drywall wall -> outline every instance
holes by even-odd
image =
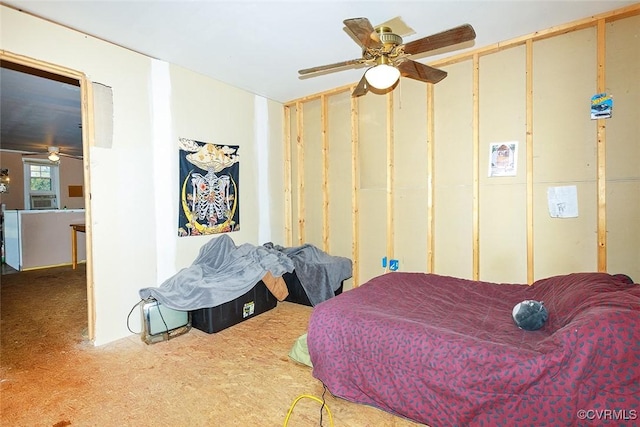
[[[351,97],[347,91],[328,98],[327,103],[327,137],[326,146],[327,182],[327,211],[328,217],[326,222],[327,228],[324,235],[327,244],[320,247],[331,255],[352,258],[353,240],[346,236],[353,236],[354,215],[352,210],[353,200],[353,180],[351,130],[350,112],[351,104]],[[353,279],[348,279],[343,285],[343,291],[353,288]]]
[[[257,195],[258,161],[265,161],[271,168],[282,159],[282,106],[267,100],[266,114],[257,119],[254,95],[169,64],[160,64],[145,56],[0,5],[0,47],[2,51],[74,70],[85,75],[89,81],[100,83],[111,88],[113,93],[113,136],[111,146],[91,146],[86,154],[91,180],[91,223],[93,258],[93,281],[91,288],[95,302],[95,344],[100,345],[128,335],[126,316],[139,299],[139,288],[159,285],[169,274],[189,265],[209,236],[177,238],[178,182],[177,137],[184,137],[210,142],[240,145],[240,211],[241,231],[230,234],[237,244],[248,242],[258,244],[260,208]],[[269,193],[273,198],[269,207],[275,225],[269,233],[275,240],[284,238],[281,230],[283,177],[281,168],[268,171]],[[258,159],[255,153],[256,121],[260,119],[269,141],[268,159]],[[165,79],[170,86],[159,90],[158,79]],[[132,316],[133,328],[139,316]]]
[[[305,228],[305,241],[322,242],[324,218],[323,199],[323,185],[322,172],[324,168],[323,160],[322,139],[322,118],[321,103],[317,101],[306,103],[304,109],[304,118],[303,125],[306,135],[301,154],[304,167],[300,169],[303,173],[302,180],[305,184],[303,190],[302,188],[305,210],[305,220],[317,226]]]
[[[392,257],[397,259],[403,270],[412,271],[423,269],[427,258],[427,225],[424,214],[427,209],[427,185],[428,181],[427,156],[427,132],[426,85],[410,79],[403,79],[393,96],[398,98],[394,103],[393,118],[393,159],[395,164],[393,178],[393,218],[394,224],[392,237],[394,244]],[[406,241],[415,241],[414,245],[405,245]]]
[[[435,104],[434,177],[434,214],[435,224],[434,271],[440,274],[471,278],[473,269],[472,257],[473,243],[472,239],[473,187],[473,144],[472,140],[473,106],[473,68],[469,60],[447,67],[448,76],[435,87]]]
[[[328,174],[331,197],[346,202],[350,196],[354,233],[329,231],[329,241],[346,249],[351,243],[357,285],[383,272],[380,262],[382,255],[398,259],[402,271],[422,271],[490,281],[524,283],[552,275],[581,271],[623,272],[640,281],[640,161],[638,105],[640,101],[639,73],[640,25],[639,9],[612,12],[565,25],[433,63],[448,72],[447,78],[433,86],[403,79],[393,92],[383,96],[370,93],[353,101],[347,110],[344,88],[293,101],[286,106],[296,130],[287,140],[291,147],[304,144],[326,130],[306,116],[307,103],[325,103],[331,120],[325,125],[329,140],[328,163],[352,155],[353,187],[336,185],[333,172]],[[551,217],[547,193],[566,187],[576,190],[579,215],[565,218]],[[497,176],[490,172],[490,150],[493,144],[517,143],[515,173]],[[591,96],[605,91],[614,96],[614,115],[611,119],[592,120],[590,114]],[[306,199],[291,199],[298,236],[318,227],[317,214],[307,215]],[[296,164],[291,183],[292,192],[321,181],[322,170],[306,171],[306,164]],[[337,150],[332,138],[351,139],[351,151]],[[306,241],[321,245],[316,233],[310,233]],[[296,112],[305,110],[305,119],[299,122]]]
[[[387,204],[387,187],[388,165],[387,160],[388,152],[387,121],[385,113],[387,106],[387,98],[383,96],[362,98],[358,103],[359,113],[358,147],[359,151],[358,165],[359,185],[359,219],[357,223],[359,237],[360,255],[359,259],[360,279],[364,281],[379,274],[383,271],[381,264],[382,257],[389,256],[387,246],[388,242],[387,234],[390,230],[387,226],[389,212]]]
[[[596,92],[596,29],[591,27],[533,43],[533,128],[534,234],[534,277],[539,278],[558,274],[568,271],[588,271],[597,269],[596,216],[596,183],[597,171],[595,122],[590,119],[590,99]],[[554,218],[550,216],[547,201],[547,194],[550,189],[565,186],[576,187],[578,194],[578,216],[569,218]]]
[[[526,66],[526,49],[523,45],[479,58],[481,72],[479,78],[479,145],[478,149],[479,163],[479,243],[480,279],[488,281],[502,281],[506,277],[515,282],[522,283],[527,281],[527,234],[526,151]],[[489,159],[491,143],[510,143],[514,141],[518,142],[518,151],[517,162],[518,172],[515,176],[489,177]]]

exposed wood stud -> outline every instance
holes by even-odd
[[[298,189],[297,200],[298,222],[298,244],[301,245],[305,242],[305,197],[304,163],[305,159],[304,154],[304,140],[303,115],[304,115],[302,102],[296,102],[297,133],[296,146],[298,163],[297,168],[297,179]]]
[[[292,229],[292,166],[291,133],[291,107],[288,106],[284,108],[284,130],[285,134],[284,147],[284,229],[286,246],[292,246],[293,242]]]
[[[360,240],[359,235],[359,228],[360,224],[359,217],[359,191],[360,187],[359,168],[359,109],[358,98],[351,97],[351,137],[352,157],[351,161],[352,167],[352,173],[351,177],[352,183],[352,249],[353,271],[353,287],[359,286],[359,263],[360,253],[359,244]]]
[[[606,212],[606,119],[602,118],[597,119],[597,229],[598,249],[597,260],[599,272],[607,272],[607,242],[606,235],[607,231]],[[605,70],[606,66],[606,24],[604,19],[599,19],[597,29],[597,83],[598,93],[604,93],[606,90]]]
[[[480,226],[479,221],[479,133],[479,56],[474,54],[473,59],[473,142],[472,140],[473,148],[473,211],[472,215],[473,229],[473,276],[474,280],[479,280],[479,230]]]
[[[330,223],[329,219],[330,215],[330,197],[328,180],[329,182],[329,161],[328,120],[328,103],[326,95],[321,95],[321,126],[322,148],[322,186],[323,208],[322,241],[324,252],[330,252],[330,244],[329,240],[330,234]]]
[[[394,101],[393,92],[389,92],[386,96],[387,106],[386,105],[387,114],[386,127],[387,133],[386,137],[387,165],[387,186],[386,190],[387,196],[387,248],[386,250],[388,259],[394,258],[394,172]]]
[[[88,340],[95,341],[96,308],[95,310],[95,291],[93,273],[93,246],[90,242],[93,240],[92,233],[93,228],[92,211],[90,200],[91,190],[90,159],[90,147],[95,145],[95,135],[94,131],[95,127],[95,116],[93,99],[93,87],[91,82],[83,74],[80,80],[82,107],[81,105],[82,125],[83,151],[83,170],[85,210],[86,269],[87,291],[88,331]]]
[[[434,116],[435,118],[434,99],[435,92],[433,84],[426,84],[426,91],[427,113],[427,170],[427,260],[427,266],[426,270],[429,274],[434,272],[434,249],[435,245],[434,232],[435,228],[434,215],[434,180],[435,172],[434,153],[435,131]]]
[[[528,40],[526,44],[526,144],[526,202],[527,252],[527,283],[531,285],[534,281],[534,257],[533,210],[533,40]]]

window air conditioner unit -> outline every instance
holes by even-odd
[[[57,209],[57,201],[55,195],[31,195],[30,198],[31,203],[30,204],[31,209],[34,210]]]

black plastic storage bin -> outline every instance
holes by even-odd
[[[285,272],[282,276],[288,288],[289,294],[285,299],[285,301],[292,302],[308,306],[312,306],[312,305],[294,270],[292,273]],[[339,287],[334,293],[334,295],[338,295],[342,293],[343,287],[343,282],[341,282]]]
[[[192,319],[192,326],[202,331],[209,333],[215,333],[262,313],[275,308],[277,304],[277,300],[261,280],[253,288],[243,295],[233,300],[214,307],[207,308],[191,311]]]

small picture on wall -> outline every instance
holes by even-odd
[[[517,155],[518,141],[513,141],[511,142],[505,142],[491,143],[490,146],[489,169],[488,174],[489,177],[510,176],[517,176]]]
[[[184,138],[179,138],[179,177],[180,193],[178,235],[183,236],[206,235],[236,231],[240,230],[239,217],[239,146],[213,144],[196,141]]]
[[[591,119],[601,119],[610,118],[612,113],[613,101],[612,97],[604,93],[594,95],[591,99]]]

